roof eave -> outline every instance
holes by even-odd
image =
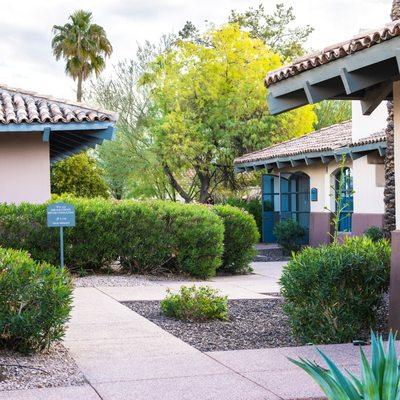
[[[383,42],[323,65],[318,66],[270,85],[268,100],[270,113],[274,115],[309,104],[313,104],[326,99],[333,99],[337,98],[362,101],[364,106],[364,114],[370,114],[374,109],[374,104],[368,104],[371,100],[370,91],[382,89],[379,93],[374,93],[374,103],[379,99],[381,101],[391,97],[392,82],[399,79],[400,63],[400,37],[396,37],[390,40]]]
[[[274,169],[280,169],[288,167],[295,167],[301,165],[310,165],[316,162],[320,162],[324,164],[334,160],[339,161],[345,155],[354,160],[372,151],[378,151],[381,156],[383,156],[387,145],[385,140],[362,144],[342,147],[333,150],[326,150],[313,152],[296,154],[291,156],[279,157],[262,160],[256,160],[240,163],[235,163],[235,173],[265,169],[267,170]]]

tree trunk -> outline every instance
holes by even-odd
[[[198,173],[198,176],[200,181],[200,185],[199,202],[204,204],[205,202],[206,204],[209,196],[210,182],[210,177],[207,175],[202,173]]]
[[[183,198],[186,203],[191,203],[192,199],[179,184],[175,178],[172,172],[167,164],[164,164],[163,167],[165,173],[168,178],[171,185],[176,192]]]
[[[83,78],[82,80],[82,75],[81,73],[78,77],[77,86],[77,101],[80,102],[82,101],[82,86]]]
[[[385,161],[385,179],[384,202],[385,206],[384,223],[384,230],[387,237],[390,238],[390,232],[395,229],[396,224],[395,215],[395,193],[394,170],[394,133],[393,110],[393,106],[392,102],[388,102],[388,113],[386,133],[387,141],[387,145]],[[393,0],[391,14],[391,19],[393,20],[400,19],[400,0]]]

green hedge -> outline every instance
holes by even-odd
[[[366,237],[347,238],[342,245],[335,243],[317,248],[306,248],[299,253],[293,255],[292,259],[284,269],[280,282],[282,286],[282,294],[285,300],[284,310],[288,314],[294,334],[304,342],[323,343],[335,343],[346,342],[358,339],[364,334],[368,337],[370,329],[375,327],[378,307],[389,284],[390,256],[390,246],[386,240],[375,242]]]
[[[58,341],[64,336],[65,324],[68,320],[71,309],[72,297],[72,288],[68,274],[64,269],[57,268],[47,263],[40,263],[35,261],[25,252],[0,248],[0,348],[10,348],[26,353],[46,349],[54,341]]]
[[[233,273],[245,273],[250,271],[250,264],[256,254],[255,246],[259,240],[259,233],[254,218],[248,213],[238,208],[227,205],[217,205],[212,208],[215,213],[223,220],[225,229],[223,261],[220,269],[226,272]]]
[[[252,215],[257,225],[260,237],[262,234],[262,204],[260,199],[255,199],[247,200],[235,198],[229,198],[223,203],[225,204],[240,208],[246,211]]]
[[[224,227],[222,222],[217,216],[210,212],[207,207],[199,205],[188,205],[164,201],[146,202],[125,201],[116,205],[119,223],[119,243],[121,262],[124,268],[137,272],[146,271],[156,272],[175,265],[178,270],[197,277],[206,278],[215,275],[217,269],[221,264],[221,257],[223,250]]]
[[[203,278],[215,275],[216,269],[220,266],[223,249],[223,239],[224,229],[223,222],[205,206],[165,202],[143,202],[125,201],[117,203],[100,199],[87,199],[63,198],[76,207],[76,228],[65,228],[65,264],[71,269],[81,269],[97,271],[110,265],[119,259],[124,268],[137,272],[150,272],[155,273],[166,268]],[[0,208],[0,246],[30,251],[34,259],[59,264],[59,251],[58,230],[46,227],[46,205],[33,205],[25,204],[18,206],[2,204]]]

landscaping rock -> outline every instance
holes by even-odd
[[[80,371],[75,362],[63,345],[59,344],[55,344],[48,350],[41,353],[30,355],[21,355],[20,353],[4,350],[0,350],[0,391],[16,390],[49,387],[68,386],[84,385],[85,381],[84,375]]]
[[[271,299],[229,300],[229,321],[225,322],[220,321],[202,322],[185,322],[165,317],[160,311],[160,301],[140,301],[124,303],[128,307],[199,350],[204,352],[211,351],[234,350],[289,346],[296,346],[300,344],[292,337],[288,320],[282,310],[283,301],[281,298]]]

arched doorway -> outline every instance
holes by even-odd
[[[337,170],[334,176],[335,178],[335,210],[336,212],[340,211],[339,220],[339,226],[338,228],[339,232],[352,232],[352,225],[353,203],[354,203],[353,196],[353,179],[350,168],[346,167],[342,170]],[[343,171],[343,175],[341,176],[342,171]]]
[[[304,244],[308,244],[309,238],[310,202],[310,180],[309,176],[299,171],[298,173],[274,175],[263,175],[263,242],[268,243],[273,243],[277,241],[273,233],[273,229],[276,223],[290,218],[297,221],[306,231],[306,235],[304,239]]]

